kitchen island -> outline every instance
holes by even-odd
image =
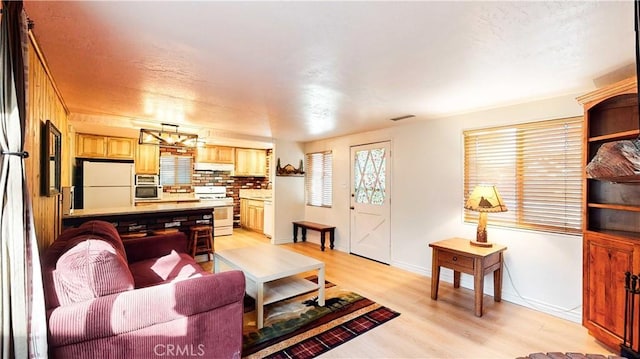
[[[75,227],[89,220],[102,220],[112,223],[122,236],[141,235],[150,232],[171,229],[177,229],[185,233],[189,233],[189,227],[196,225],[213,225],[213,209],[218,205],[205,202],[193,202],[189,203],[162,203],[139,206],[133,206],[91,209],[79,209],[70,214],[63,216],[63,228]]]

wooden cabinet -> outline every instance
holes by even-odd
[[[196,162],[201,163],[216,163],[233,164],[235,159],[235,152],[233,147],[219,146],[212,146],[208,145],[203,147],[199,147],[197,150]]]
[[[245,176],[262,177],[266,177],[266,150],[258,149],[236,148],[235,151],[235,171],[234,175],[240,177]]]
[[[106,137],[102,136],[98,136],[82,134],[77,134],[76,139],[76,157],[106,157]]]
[[[135,161],[135,166],[136,174],[153,174],[157,175],[159,172],[159,146],[153,145],[142,144],[137,146],[136,156]]]
[[[590,333],[604,343],[612,348],[618,348],[622,340],[624,331],[625,287],[624,274],[627,270],[637,274],[640,269],[638,259],[640,252],[640,244],[632,240],[623,239],[601,233],[587,232],[584,237],[583,258],[585,270],[584,281],[583,325],[589,329]],[[639,308],[635,308],[636,314]]]
[[[263,233],[264,229],[264,201],[248,199],[240,199],[240,223],[241,227],[249,229],[258,232]]]
[[[85,134],[77,134],[76,141],[76,157],[96,158],[117,159],[129,159],[133,160],[135,156],[136,143],[136,139],[130,138],[113,137]]]
[[[595,338],[612,348],[618,348],[622,341],[624,326],[624,276],[627,271],[638,274],[640,270],[640,201],[640,182],[614,182],[589,178],[584,170],[583,175],[583,324]],[[631,78],[577,98],[584,106],[584,136],[583,151],[584,167],[588,164],[603,144],[612,141],[638,138],[639,123],[635,78]]]
[[[107,148],[106,157],[114,159],[134,159],[137,141],[134,139],[129,138],[125,138],[107,137]]]

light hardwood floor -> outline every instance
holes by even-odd
[[[325,262],[327,279],[342,288],[353,291],[401,313],[399,317],[324,354],[324,358],[514,358],[536,352],[571,352],[605,354],[615,354],[592,338],[581,325],[504,301],[496,304],[491,296],[485,296],[485,314],[480,318],[473,316],[474,300],[473,291],[463,288],[454,290],[452,284],[441,281],[438,301],[430,300],[430,278],[346,253],[333,250],[320,251],[319,245],[306,242],[299,242],[282,245],[289,249]],[[256,233],[235,228],[232,236],[215,237],[215,249],[219,250],[269,242],[268,238]],[[212,262],[200,263],[207,269],[212,269]]]

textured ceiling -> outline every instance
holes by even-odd
[[[77,128],[87,125],[136,129],[163,122],[181,124],[181,130],[190,129],[208,138],[281,139],[304,141],[393,126],[391,118],[414,113],[416,121],[595,89],[594,81],[616,71],[633,68],[634,52],[633,2],[476,2],[169,2],[25,1],[28,16],[35,22],[34,32]]]

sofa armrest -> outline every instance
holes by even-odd
[[[128,291],[97,298],[87,301],[58,307],[48,312],[49,344],[55,347],[124,333],[213,310],[230,305],[242,306],[245,290],[245,278],[243,272],[234,270],[191,279]]]
[[[173,251],[180,253],[188,253],[188,243],[186,234],[182,232],[168,234],[151,236],[124,240],[122,241],[126,252],[128,262],[130,263],[152,258],[158,258],[169,254]]]

